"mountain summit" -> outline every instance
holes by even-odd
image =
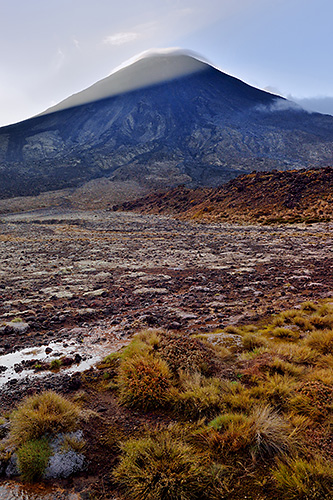
[[[221,184],[240,174],[256,170],[263,170],[317,167],[331,164],[333,157],[333,117],[316,113],[310,114],[285,99],[252,87],[239,80],[224,73],[190,54],[179,51],[161,51],[146,54],[86,90],[71,97],[37,117],[0,129],[0,198],[34,194],[44,191],[78,187],[97,178],[106,178],[108,183],[117,183],[117,190],[130,185],[133,189],[146,190],[183,184],[190,186]]]
[[[78,93],[73,95],[42,113],[43,115],[49,113],[103,99],[142,88],[171,80],[202,71],[207,69],[208,64],[199,59],[199,56],[186,50],[186,52],[179,49],[161,49],[147,51],[131,59],[116,69],[107,77],[86,89]]]

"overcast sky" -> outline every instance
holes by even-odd
[[[0,125],[13,123],[34,115],[107,76],[115,67],[139,53],[152,48],[179,47],[197,52],[223,71],[239,78],[252,85],[290,97],[304,99],[308,106],[319,106],[320,111],[333,114],[333,67],[332,60],[333,38],[333,0],[99,0],[0,0]]]

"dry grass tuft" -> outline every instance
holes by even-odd
[[[255,408],[251,415],[254,428],[254,445],[253,452],[254,456],[269,457],[277,455],[281,455],[289,451],[293,444],[293,430],[291,424],[278,414],[269,406]]]
[[[333,354],[333,330],[325,330],[323,331],[315,331],[309,334],[306,340],[306,345],[315,350],[320,352],[322,354]]]
[[[312,459],[310,461],[297,457],[289,459],[285,462],[278,462],[278,466],[273,472],[273,476],[278,488],[282,494],[284,499],[293,500],[331,500],[333,491],[333,474],[331,465],[319,459]]]
[[[221,408],[220,388],[221,384],[219,380],[215,378],[206,378],[199,373],[180,372],[179,387],[172,390],[172,403],[173,409],[176,415],[181,418],[198,419],[205,416],[210,418],[218,413]]]
[[[125,406],[139,408],[145,411],[151,409],[162,407],[166,404],[169,399],[171,383],[171,374],[167,364],[162,360],[155,357],[149,354],[138,354],[133,357],[125,358],[120,365],[117,381],[117,385],[119,389],[120,402]]]
[[[76,430],[79,424],[80,410],[76,404],[68,400],[56,393],[51,391],[47,391],[24,399],[15,411],[11,414],[11,438],[17,445],[32,440],[36,440],[43,436],[54,435],[61,432],[70,432]]]
[[[141,439],[136,440],[130,439],[122,445],[123,456],[113,475],[128,497],[134,500],[169,500],[220,499],[224,498],[223,483],[223,467],[212,463],[208,457],[198,453],[193,446],[188,444],[167,429]]]
[[[228,413],[222,414],[213,420],[209,425],[214,431],[208,437],[208,441],[213,450],[228,454],[243,451],[252,456],[252,458],[268,458],[277,455],[281,455],[289,451],[293,443],[293,429],[291,424],[278,414],[269,406],[254,408],[250,415],[234,413]]]

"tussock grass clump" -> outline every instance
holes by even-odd
[[[287,375],[273,374],[275,375],[269,376],[264,380],[259,382],[257,386],[251,388],[251,395],[261,401],[265,401],[280,410],[286,408],[290,397],[294,394],[295,388],[297,387],[297,383],[294,378]]]
[[[301,311],[303,312],[310,313],[310,314],[314,312],[318,309],[318,305],[311,301],[305,301],[301,306]]]
[[[223,381],[221,388],[221,395],[220,393],[221,403],[222,407],[228,412],[249,412],[256,403],[256,399],[251,396],[251,391],[239,382],[233,381]]]
[[[243,337],[243,346],[246,351],[252,351],[257,348],[265,347],[268,345],[267,344],[266,340],[259,336],[252,333],[246,333]]]
[[[277,455],[281,455],[289,451],[293,444],[293,431],[290,423],[287,421],[269,406],[255,408],[251,415],[254,427],[254,440],[253,453],[255,456],[266,457],[271,457]]]
[[[113,475],[129,499],[136,500],[171,500],[220,499],[224,498],[223,486],[223,467],[211,462],[207,456],[198,453],[196,449],[168,430],[165,430],[137,440],[130,439],[122,445],[123,456]]]
[[[304,373],[304,367],[300,365],[296,365],[296,364],[285,361],[277,357],[275,357],[272,361],[272,362],[269,368],[271,373],[277,373],[283,375],[288,375],[297,378],[301,377]]]
[[[320,355],[316,350],[310,348],[309,346],[300,344],[283,344],[278,346],[276,350],[278,355],[283,359],[291,363],[308,365],[313,364],[319,359]]]
[[[211,376],[215,374],[218,369],[219,358],[215,350],[210,346],[198,339],[187,336],[183,336],[171,333],[164,333],[161,337],[156,351],[161,358],[166,362],[173,373],[177,375],[180,371],[195,372],[199,372],[207,376]]]
[[[119,389],[120,402],[126,406],[131,407],[139,408],[143,410],[147,410],[165,406],[169,399],[169,393],[171,385],[171,373],[166,362],[153,356],[148,353],[126,358],[122,362],[119,369],[117,381],[117,385]]]
[[[208,426],[212,428],[212,432],[203,432],[210,448],[216,453],[224,455],[228,455],[243,451],[243,452],[249,449],[253,440],[253,423],[251,418],[245,414],[231,413],[225,413],[215,418]]]
[[[86,442],[82,439],[80,439],[75,436],[69,434],[64,436],[64,438],[62,446],[62,450],[66,452],[70,451],[71,450],[75,451],[77,453],[82,453],[84,450],[86,446]]]
[[[293,500],[331,500],[333,495],[333,473],[331,465],[319,459],[313,459],[309,461],[302,458],[297,457],[289,459],[285,462],[279,462],[277,467],[272,474],[278,488],[282,494],[284,499]]]
[[[41,438],[43,439],[29,440],[20,446],[17,451],[18,461],[18,467],[23,480],[29,482],[33,482],[42,478],[52,452],[49,444],[46,438]]]
[[[164,332],[162,330],[152,329],[140,330],[133,338],[130,344],[116,352],[114,352],[105,357],[97,366],[101,369],[105,368],[117,371],[124,360],[140,355],[144,356],[149,353],[153,354],[159,343],[160,337]]]
[[[329,354],[333,353],[333,330],[326,330],[322,331],[315,331],[309,334],[305,342],[307,346],[318,351],[322,354]]]
[[[294,319],[298,317],[300,313],[299,312],[298,310],[293,309],[291,310],[283,311],[278,315],[274,317],[272,324],[273,326],[277,326],[290,325],[294,324]]]
[[[291,328],[281,327],[276,327],[272,329],[271,328],[270,332],[273,336],[279,338],[291,341],[295,341],[299,339],[300,335],[299,331]]]
[[[312,316],[310,320],[312,325],[317,329],[320,330],[328,329],[332,328],[333,324],[333,314],[329,314],[325,315],[316,314]]]
[[[332,366],[326,367],[321,368],[319,364],[318,368],[316,368],[307,373],[306,378],[309,381],[317,381],[321,382],[326,385],[331,386],[333,386],[333,368]]]
[[[205,378],[199,372],[194,373],[180,372],[179,388],[173,389],[172,394],[172,404],[174,412],[177,416],[193,419],[197,419],[205,416],[210,417],[218,413],[221,408],[221,400],[220,396],[221,388],[221,384],[219,380],[215,378]]]
[[[228,454],[243,451],[245,451],[254,458],[266,458],[284,454],[292,448],[292,436],[293,432],[291,424],[278,414],[269,406],[254,408],[250,415],[234,413],[226,413],[219,416],[212,421],[208,426],[212,428],[215,432],[208,436],[208,441],[214,450]]]
[[[310,417],[315,420],[320,420],[333,411],[333,387],[325,384],[319,381],[309,381],[301,384],[297,390],[295,397],[290,400],[290,405],[293,410]]]
[[[76,430],[79,424],[80,410],[76,404],[66,399],[53,391],[47,391],[40,394],[29,397],[23,400],[16,410],[11,414],[11,437],[16,444],[21,444],[29,441],[38,439],[43,436],[54,435],[61,432],[70,432]]]

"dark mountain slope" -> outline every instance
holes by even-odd
[[[191,186],[220,184],[242,173],[257,170],[285,169],[329,165],[333,158],[333,116],[307,113],[281,98],[252,87],[203,63],[200,71],[129,92],[36,117],[17,124],[0,129],[0,197],[23,196],[50,190],[79,186],[94,178],[106,177],[119,182],[133,180],[148,188],[171,186],[181,183]]]

